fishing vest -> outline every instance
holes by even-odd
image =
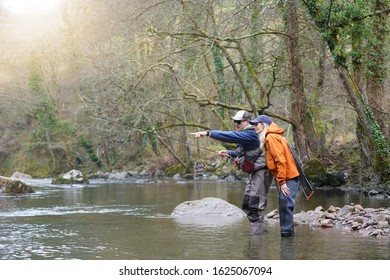
[[[255,170],[255,164],[257,160],[260,156],[262,152],[260,146],[257,148],[253,150],[246,151],[243,146],[244,145],[238,144],[238,148],[236,149],[237,155],[236,160],[235,158],[234,162],[238,168],[247,173],[250,174],[258,170]],[[252,129],[254,128],[250,128],[248,129]]]
[[[261,155],[261,151],[260,147],[254,150],[248,151],[244,151],[243,147],[239,147],[237,150],[238,155],[234,161],[234,162],[238,168],[245,172],[250,174],[257,170],[255,170],[255,164],[257,160],[260,156]]]

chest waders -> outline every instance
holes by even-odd
[[[246,214],[251,226],[251,235],[260,235],[264,234],[264,212],[267,206],[267,196],[273,179],[272,175],[267,168],[266,163],[265,156],[261,154],[260,148],[249,152],[249,156],[254,157],[256,157],[254,170],[250,175],[247,183],[242,204],[242,209]]]

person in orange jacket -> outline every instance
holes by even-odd
[[[259,134],[260,146],[262,150],[266,153],[266,160],[268,168],[274,177],[279,188],[279,214],[281,237],[289,237],[294,235],[294,230],[293,213],[295,206],[295,199],[299,186],[299,182],[298,178],[299,174],[294,158],[291,152],[286,139],[283,136],[284,130],[274,123],[270,117],[266,115],[260,115],[255,119],[249,122],[255,126],[255,131]]]

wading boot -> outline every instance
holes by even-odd
[[[264,235],[265,233],[264,227],[263,224],[264,224],[263,221],[257,221],[255,222],[251,222],[251,235]]]
[[[293,237],[294,235],[294,228],[293,228],[289,231],[287,231],[281,232],[281,237]]]

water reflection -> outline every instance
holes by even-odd
[[[280,259],[283,260],[294,260],[295,258],[295,248],[294,244],[295,238],[289,237],[291,238],[281,238],[280,243]]]
[[[295,238],[281,239],[278,223],[266,222],[266,235],[253,237],[249,235],[249,224],[246,219],[222,220],[212,217],[174,218],[170,215],[175,207],[184,201],[201,199],[207,197],[218,197],[240,207],[245,184],[241,182],[232,183],[218,182],[164,182],[160,184],[137,184],[133,182],[113,183],[99,181],[85,187],[53,186],[48,183],[37,184],[35,194],[18,196],[0,195],[0,259],[241,259],[390,259],[389,240],[357,237],[334,229],[320,229],[303,226],[297,226]],[[320,205],[327,209],[330,205],[341,206],[351,203],[358,203],[365,207],[389,207],[389,201],[377,200],[370,200],[357,194],[318,191],[310,201],[306,201],[303,195],[297,197],[297,212],[304,210],[311,210]],[[275,190],[270,190],[267,212],[277,208],[277,196]]]

